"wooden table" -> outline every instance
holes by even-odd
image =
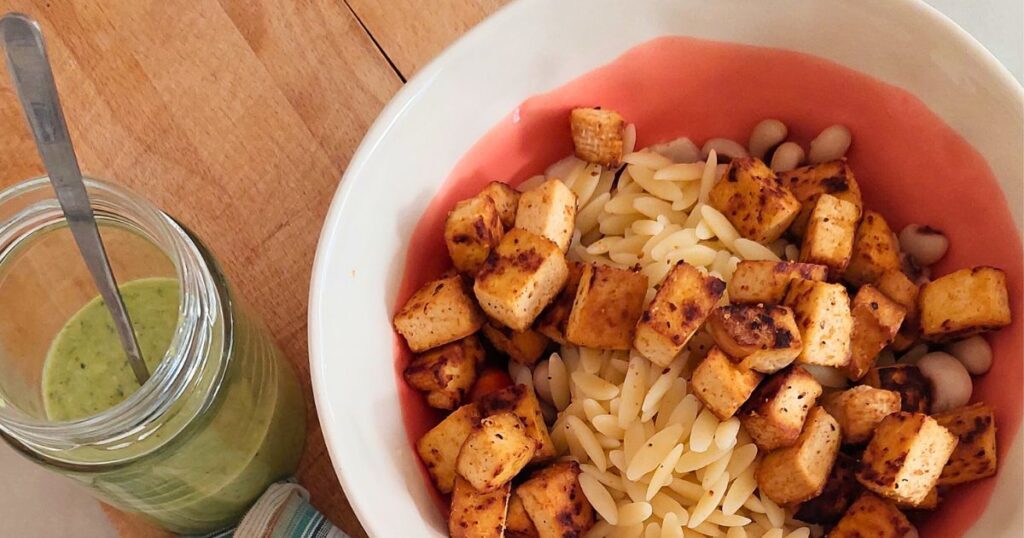
[[[402,84],[445,46],[507,0],[0,0],[2,11],[20,11],[36,17],[43,27],[72,135],[85,173],[129,186],[180,219],[206,241],[223,264],[237,291],[255,307],[305,382],[310,429],[298,479],[311,491],[313,503],[351,536],[365,536],[338,484],[324,445],[309,388],[306,329],[308,283],[316,243],[326,209],[353,152],[375,116]],[[0,187],[44,173],[6,74],[0,80]],[[163,533],[110,508],[106,511],[124,536],[157,536]]]

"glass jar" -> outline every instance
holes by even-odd
[[[235,297],[208,251],[187,230],[139,196],[111,184],[87,179],[87,188],[118,284],[163,278],[167,289],[177,289],[177,324],[167,324],[169,345],[162,358],[146,356],[152,376],[145,384],[122,391],[125,398],[111,407],[101,405],[84,417],[55,417],[56,402],[80,403],[95,396],[89,386],[56,384],[44,366],[59,336],[64,347],[74,345],[61,330],[74,324],[98,296],[46,177],[25,182],[0,193],[0,432],[8,443],[35,462],[84,484],[101,499],[123,510],[138,513],[173,533],[206,533],[233,525],[272,482],[290,476],[297,466],[305,435],[305,409],[297,379],[264,329]],[[64,371],[70,380],[96,365],[83,359],[79,370]],[[92,370],[89,378],[106,382],[113,374]]]

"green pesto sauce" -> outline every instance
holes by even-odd
[[[128,363],[111,317],[103,300],[97,296],[75,314],[57,335],[49,350],[44,367],[42,388],[46,413],[51,421],[67,421],[97,414],[118,404],[140,388]],[[170,344],[178,322],[179,291],[177,281],[170,278],[148,278],[131,281],[119,287],[132,322],[143,357],[151,374],[162,360]]]

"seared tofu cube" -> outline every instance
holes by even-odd
[[[757,388],[738,414],[742,424],[759,449],[766,451],[794,445],[798,440],[809,412],[822,392],[822,387],[809,372],[798,366],[793,365],[766,378]]]
[[[823,406],[840,424],[844,444],[862,444],[870,440],[876,427],[886,416],[900,411],[901,407],[900,395],[895,392],[863,385],[859,385],[849,389],[829,394],[823,400]]]
[[[779,238],[786,230],[800,211],[800,203],[792,193],[780,184],[773,171],[760,160],[752,158],[732,160],[722,178],[712,189],[709,196],[710,205],[725,215],[742,236],[760,243],[769,243]]]
[[[457,270],[471,276],[480,268],[494,247],[498,245],[504,232],[499,213],[492,199],[486,196],[476,196],[469,199],[458,202],[448,215],[445,225],[444,236],[449,254]]]
[[[874,283],[885,273],[889,271],[900,271],[902,266],[900,259],[900,248],[896,237],[883,217],[877,212],[867,210],[857,228],[851,259],[843,275],[844,280],[854,286],[860,286]]]
[[[863,486],[872,491],[896,502],[911,504],[920,504],[935,486],[957,443],[957,438],[933,418],[921,413],[910,413],[901,412],[888,415],[879,423],[869,444],[863,455],[857,477]]]
[[[479,492],[467,481],[461,477],[457,477],[452,496],[449,520],[449,536],[453,538],[501,538],[505,536],[507,506],[510,498],[511,484],[507,483],[491,492]]]
[[[852,302],[853,330],[851,344],[851,361],[846,367],[846,373],[851,380],[860,380],[873,366],[879,353],[887,346],[893,342],[904,320],[906,310],[869,283],[859,289]]]
[[[568,267],[563,253],[552,241],[515,227],[507,233],[477,274],[474,289],[475,295],[483,310],[494,319],[513,330],[520,331],[527,329],[542,311],[560,292],[568,276]]]
[[[900,270],[890,270],[882,274],[873,285],[881,292],[904,308],[906,313],[903,324],[890,346],[894,351],[900,351],[908,349],[915,343],[919,336],[919,327],[917,311],[917,300],[919,292],[919,286]]]
[[[765,456],[756,472],[757,483],[761,492],[780,505],[803,502],[817,496],[823,491],[840,448],[840,433],[838,423],[820,406],[810,410],[805,426],[796,443],[792,446],[775,450]]]
[[[539,461],[555,456],[556,452],[534,391],[525,385],[515,385],[485,395],[479,400],[478,405],[482,416],[490,416],[502,413],[513,413],[525,427],[527,435],[535,441],[536,447],[532,461]]]
[[[537,444],[514,413],[506,412],[482,418],[479,424],[468,436],[460,449],[456,463],[456,472],[464,478],[479,492],[488,492],[497,489],[507,483],[522,470],[533,457]]]
[[[757,261],[745,260],[739,263],[728,286],[729,298],[733,303],[754,304],[776,304],[782,302],[791,281],[802,280],[825,281],[829,272],[826,266],[793,262]]]
[[[919,292],[919,287],[901,270],[889,270],[879,276],[873,286],[892,300],[901,305],[905,310],[907,319],[916,319],[917,309],[917,300]]]
[[[625,121],[617,112],[595,108],[577,108],[572,110],[570,118],[570,124],[573,142],[576,156],[585,161],[602,165],[609,168],[617,166],[623,158]]]
[[[810,216],[818,197],[823,194],[828,194],[855,205],[860,210],[862,203],[860,189],[853,173],[844,159],[801,167],[788,172],[781,172],[778,177],[781,184],[790,190],[801,203],[801,210],[789,230],[799,237],[803,236]]]
[[[795,519],[805,522],[826,525],[832,524],[839,520],[858,496],[862,489],[854,474],[857,463],[852,457],[840,452],[833,466],[825,486],[821,494],[801,504],[795,514]]]
[[[412,352],[422,352],[466,337],[477,332],[484,322],[484,317],[473,298],[468,286],[461,277],[456,275],[427,283],[414,293],[394,317],[394,327],[405,339]]]
[[[1002,270],[990,267],[976,267],[972,269],[963,269],[939,278],[926,284],[921,288],[918,300],[921,330],[924,338],[931,341],[944,341],[958,339],[974,334],[1001,328],[1010,324],[1011,318],[1005,274]]]
[[[793,309],[795,318],[800,331],[803,346],[797,360],[804,363],[835,367],[843,367],[849,363],[851,355],[851,340],[853,329],[853,320],[850,308],[850,302],[846,290],[842,285],[808,280],[795,280],[791,284],[783,303]]]
[[[575,226],[577,196],[559,179],[550,179],[536,187],[521,194],[514,226],[545,238],[556,244],[564,253],[568,249]]]
[[[941,486],[955,485],[980,479],[995,475],[997,469],[996,430],[994,411],[990,406],[980,402],[975,404],[935,415],[935,420],[959,438],[957,446],[941,474],[938,483]]]
[[[901,511],[892,503],[869,492],[864,492],[850,507],[843,517],[827,536],[831,538],[905,538],[914,528]]]
[[[534,365],[547,349],[549,340],[546,336],[533,329],[526,329],[522,331],[514,331],[498,324],[493,322],[488,322],[481,327],[484,335],[494,348],[508,356],[513,361],[528,366]]]
[[[643,311],[643,303],[648,287],[647,276],[637,271],[600,265],[585,265],[566,327],[565,333],[567,341],[580,346],[602,349],[629,350],[632,346],[636,325]]]
[[[486,353],[475,335],[471,335],[463,339],[440,347],[416,356],[405,369],[403,373],[406,382],[414,388],[425,393],[428,405],[440,409],[452,410],[460,405],[475,381],[477,365],[483,362]]]
[[[895,505],[902,510],[933,510],[937,508],[941,500],[938,491],[938,487],[933,487],[922,501],[916,504],[894,502]]]
[[[535,525],[539,536],[543,538],[584,536],[594,523],[594,511],[584,495],[578,481],[580,470],[576,461],[555,463],[536,472],[525,482],[517,488],[517,492],[529,517]]]
[[[915,365],[909,364],[902,364],[873,368],[863,379],[864,383],[873,387],[895,392],[900,395],[901,411],[915,413],[927,413],[930,405],[931,391],[929,382]]]
[[[568,342],[565,337],[566,328],[585,265],[578,262],[568,261],[569,275],[563,289],[552,304],[547,307],[537,321],[535,329],[562,346]]]
[[[818,199],[810,216],[800,249],[800,262],[819,264],[827,266],[832,277],[836,278],[845,271],[851,259],[859,215],[859,208],[851,203],[824,193]]]
[[[691,381],[694,393],[720,420],[726,420],[732,417],[748,399],[758,385],[763,376],[754,371],[733,363],[721,350],[716,347],[710,350],[708,354],[693,371]]]
[[[448,493],[452,491],[456,474],[455,470],[457,457],[464,442],[469,435],[479,423],[481,417],[477,406],[473,404],[467,404],[456,410],[420,438],[416,445],[417,451],[421,458],[436,487],[443,493]]]
[[[700,327],[721,298],[725,290],[725,284],[722,280],[705,274],[695,267],[681,261],[669,273],[662,282],[654,298],[642,315],[636,327],[634,346],[640,353],[659,366],[667,367]]]
[[[532,521],[526,511],[522,500],[518,493],[518,488],[512,492],[509,502],[506,519],[505,538],[540,538],[537,528]]]
[[[760,305],[728,305],[720,307],[713,311],[707,322],[710,333],[720,349],[733,359],[739,359],[743,366],[762,373],[773,373],[787,366],[794,361],[799,354],[802,346],[799,332],[791,308],[771,305]]]
[[[514,226],[520,197],[521,193],[507,184],[499,181],[492,181],[480,192],[479,196],[485,196],[491,199],[496,208],[503,226],[508,229]]]

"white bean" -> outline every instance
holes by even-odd
[[[698,160],[700,155],[700,151],[694,143],[686,137],[683,137],[672,141],[659,144],[649,147],[650,150],[663,155],[669,158],[676,163],[692,163]]]
[[[985,373],[990,369],[992,362],[992,351],[990,346],[986,340],[981,336],[972,336],[972,337],[952,343],[946,346],[946,351],[959,360],[969,372],[974,375],[980,375]]]
[[[954,409],[965,405],[970,399],[973,389],[972,381],[968,372],[962,364],[954,357],[944,352],[933,352],[925,355],[916,363],[922,374],[929,381],[932,396],[930,414],[938,413]]]
[[[746,149],[740,144],[730,139],[722,138],[714,138],[707,140],[701,150],[701,158],[707,160],[711,151],[714,150],[722,161],[723,156],[730,160],[744,158],[749,156]]]
[[[852,140],[852,136],[848,128],[842,125],[832,125],[821,132],[810,144],[810,150],[808,156],[808,160],[814,164],[830,161],[843,157],[849,148]]]
[[[928,353],[928,345],[923,343],[921,344],[917,344],[909,349],[901,356],[897,360],[898,363],[903,364],[916,364],[918,360]]]
[[[748,143],[748,147],[751,155],[759,159],[763,159],[768,150],[784,141],[788,133],[788,130],[785,124],[778,120],[772,119],[766,119],[757,124],[752,131]]]
[[[785,142],[778,147],[774,153],[770,165],[771,169],[776,172],[788,172],[800,166],[804,161],[805,157],[805,153],[802,147],[798,144],[794,142]]]
[[[940,260],[948,250],[949,241],[941,231],[925,225],[909,224],[899,234],[899,241],[901,249],[913,259],[919,266],[929,266]]]

